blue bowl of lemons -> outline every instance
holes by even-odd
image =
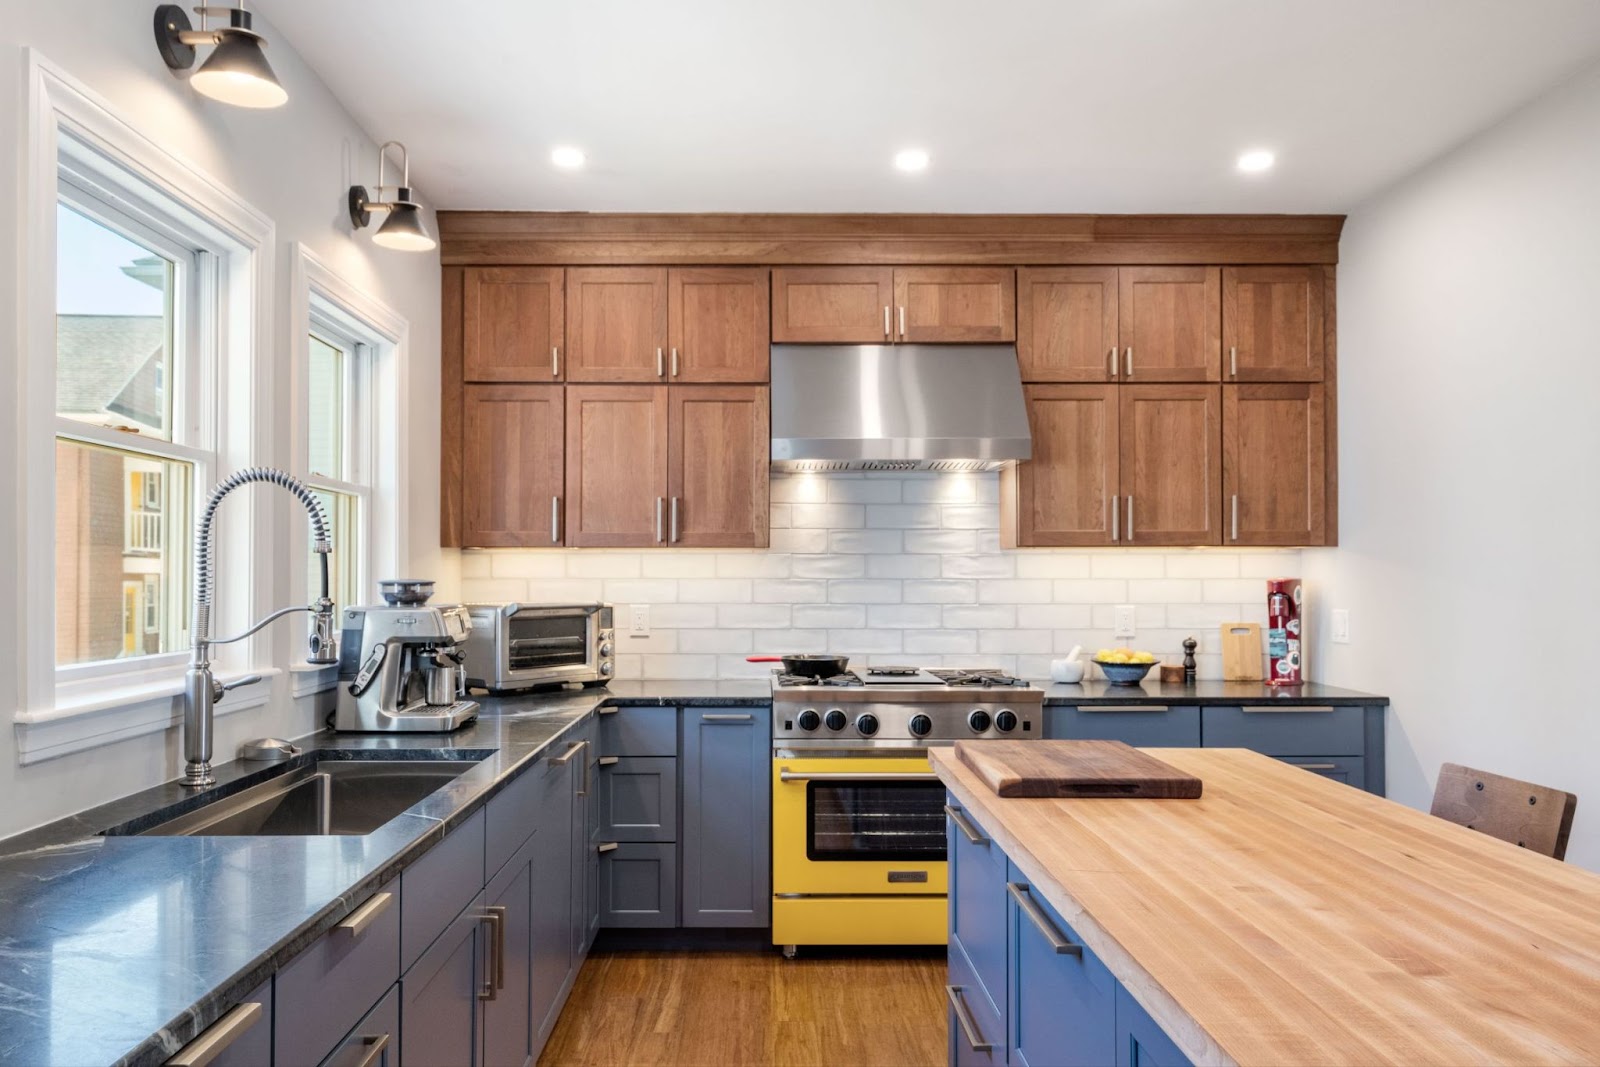
[[[1125,649],[1102,649],[1095,655],[1094,661],[1111,685],[1138,686],[1157,661],[1155,656],[1148,652]]]

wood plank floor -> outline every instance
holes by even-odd
[[[867,950],[834,951],[785,960],[778,951],[698,951],[611,951],[590,955],[539,1061],[539,1066],[600,1065],[679,1067],[710,1065],[859,1065],[863,1067],[902,1067],[943,1064],[946,1060],[945,960],[942,951],[871,952]]]

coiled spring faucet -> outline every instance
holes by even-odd
[[[186,768],[179,784],[193,789],[215,784],[211,763],[214,704],[227,690],[261,681],[261,675],[250,675],[224,684],[216,681],[211,671],[210,646],[243,640],[278,618],[305,610],[314,616],[307,661],[316,665],[337,663],[337,643],[334,636],[333,605],[329,590],[329,554],[332,550],[328,519],[317,497],[299,481],[284,471],[265,467],[242,469],[221,482],[212,492],[197,522],[195,544],[195,598],[192,626],[191,662],[185,677],[184,702],[184,741]],[[225,638],[211,638],[212,584],[212,525],[220,502],[235,489],[254,482],[274,484],[291,492],[309,512],[314,551],[320,556],[320,596],[309,606],[293,606],[274,611],[238,635]]]

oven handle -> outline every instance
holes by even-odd
[[[936,773],[928,772],[795,772],[784,766],[779,775],[781,782],[800,782],[816,780],[827,781],[877,781],[881,780],[904,781],[930,781],[939,779]]]

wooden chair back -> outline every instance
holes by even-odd
[[[1573,794],[1446,762],[1442,766],[1431,807],[1433,815],[1559,860],[1564,859],[1578,798]]]

